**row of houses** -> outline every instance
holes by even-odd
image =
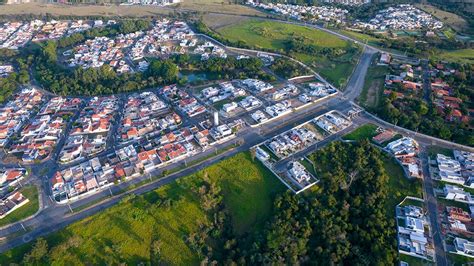
[[[330,134],[334,134],[346,128],[351,125],[351,123],[345,116],[341,114],[336,111],[332,111],[318,117],[313,120],[316,125],[325,131]]]
[[[342,130],[351,124],[349,120],[342,114],[335,111],[331,111],[309,121],[296,126],[289,130],[269,139],[253,148],[255,152],[255,156],[278,177],[280,181],[292,191],[297,194],[302,192],[319,182],[319,179],[312,173],[311,166],[311,161],[304,157],[297,160],[293,157],[302,156],[297,153],[303,152],[327,137]],[[328,134],[323,134],[318,130],[317,125],[321,119],[328,119],[339,125],[340,129],[336,132],[332,132]],[[286,163],[285,158],[293,158]]]
[[[314,133],[310,128],[303,125],[292,129],[274,137],[267,141],[265,144],[274,154],[280,158],[285,158],[299,151],[304,149],[319,140],[315,131]]]
[[[5,198],[4,199],[0,199],[0,219],[2,219],[17,209],[23,206],[29,202],[29,199],[24,196],[21,192],[15,191]]]
[[[398,244],[399,252],[405,254],[416,257],[429,260],[433,260],[434,256],[434,247],[430,235],[430,226],[424,211],[422,207],[414,205],[398,205],[396,209],[397,217]]]
[[[380,58],[379,65],[389,65],[390,69],[390,74],[385,75],[385,87],[384,94],[387,95],[395,91],[397,98],[403,98],[407,96],[418,95],[422,92],[422,81],[421,74],[422,70],[420,66],[413,66],[407,63],[400,63],[396,61],[392,61],[389,55],[382,53]]]
[[[106,37],[97,37],[91,40],[87,40],[84,44],[79,45],[72,49],[65,52],[64,56],[72,56],[66,60],[70,67],[81,66],[84,68],[95,67],[100,67],[107,64],[114,68],[119,73],[132,72],[136,70],[132,66],[131,61],[138,62],[138,70],[143,72],[148,68],[149,64],[144,58],[147,56],[155,56],[165,58],[172,54],[178,53],[181,54],[187,52],[192,47],[196,46],[198,40],[194,37],[194,33],[187,23],[180,21],[171,21],[167,19],[163,19],[154,21],[152,27],[145,32],[139,31],[131,33],[118,35],[112,38]],[[217,54],[221,57],[226,56],[222,49],[211,44],[212,54]],[[201,54],[206,54],[206,50],[202,50]],[[198,49],[204,49],[200,46],[195,51],[196,53]]]
[[[459,85],[453,82],[449,82],[451,77],[461,75],[461,72],[453,66],[449,64],[437,63],[430,72],[431,78],[431,90],[434,97],[433,103],[439,115],[440,115],[448,122],[469,124],[473,114],[474,114],[474,110],[469,109],[471,105],[469,97],[462,97],[468,95],[462,95],[459,90],[456,90]]]
[[[407,172],[409,176],[416,178],[422,178],[421,163],[418,157],[419,148],[419,144],[413,139],[408,137],[403,137],[393,141],[387,144],[388,145],[384,148],[395,156],[403,166]]]
[[[96,154],[105,150],[106,146],[107,138],[112,127],[114,116],[118,107],[118,99],[114,96],[108,96],[104,97],[95,97],[87,101],[87,104],[80,112],[79,118],[72,124],[71,130],[60,153],[59,158],[59,163],[68,163],[72,161]]]
[[[12,213],[14,211],[28,203],[30,201],[23,194],[17,190],[20,185],[20,181],[28,175],[28,171],[24,168],[2,168],[0,171],[0,219],[1,219]]]
[[[209,128],[204,128],[196,126],[186,127],[178,129],[158,135],[152,138],[130,144],[119,149],[111,151],[107,154],[96,157],[81,163],[56,172],[50,181],[52,193],[54,197],[57,201],[61,201],[73,199],[80,195],[87,194],[92,194],[110,185],[143,175],[152,174],[153,170],[171,163],[176,162],[203,151],[210,145],[228,140],[243,126],[243,121],[233,121],[232,123],[219,125]]]
[[[210,103],[215,103],[230,98],[235,98],[239,97],[244,96],[246,95],[246,91],[243,88],[234,86],[231,82],[223,82],[218,85],[219,86],[213,87],[208,87],[202,90],[201,93],[201,97]]]
[[[28,174],[26,169],[24,168],[2,168],[4,169],[0,169],[0,189],[7,187],[15,187],[21,179],[22,180]]]
[[[201,56],[201,61],[205,61],[212,57],[225,58],[227,58],[227,54],[225,50],[222,48],[208,41],[198,46],[194,49],[194,53],[202,55]],[[194,42],[192,42],[186,45],[190,46]]]
[[[71,50],[64,52],[65,57],[71,53],[71,58],[67,60],[68,66],[73,67],[80,66],[84,68],[97,68],[107,64],[116,69],[118,73],[123,73],[130,72],[133,70],[130,65],[126,60],[126,55],[127,49],[133,45],[139,37],[143,36],[144,32],[134,32],[125,35],[121,34],[118,35],[114,38],[104,37],[97,37],[91,40],[87,40],[82,44],[75,47]]]
[[[40,110],[36,116],[31,118],[29,122],[21,131],[17,140],[15,140],[9,148],[9,153],[21,156],[22,162],[29,163],[39,160],[45,159],[51,154],[60,138],[63,134],[69,119],[76,113],[82,104],[82,100],[77,98],[54,97],[47,102]]]
[[[186,23],[181,21],[171,21],[167,19],[155,20],[151,29],[145,32],[145,34],[136,40],[136,41],[129,51],[129,57],[134,61],[143,59],[147,55],[163,57],[166,57],[173,53],[185,53],[185,48],[194,47],[197,43],[197,39],[193,37],[194,33]]]
[[[454,184],[463,185],[469,187],[474,187],[474,153],[456,150],[454,152],[454,158],[441,154],[436,154],[436,162],[437,168],[431,169],[432,174],[434,178],[442,181]]]
[[[152,137],[158,135],[165,129],[176,129],[182,122],[181,117],[177,114],[170,111],[169,107],[170,106],[163,101],[153,92],[143,92],[129,95],[123,109],[122,119],[118,129],[119,139],[122,142],[126,142],[139,139],[146,137]]]
[[[167,86],[162,89],[161,92],[167,100],[177,106],[180,111],[185,114],[189,117],[193,117],[207,112],[207,110],[198,100],[183,89],[173,85],[174,86]]]
[[[81,20],[71,21],[63,21],[53,20],[49,21],[37,20],[33,20],[28,22],[7,22],[0,26],[0,45],[2,48],[13,49],[17,49],[24,46],[31,41],[35,42],[61,38],[61,37],[69,35],[96,27],[101,27],[105,24],[102,20],[88,21]],[[110,21],[106,24],[114,24],[114,21]]]
[[[293,19],[299,20],[303,20],[313,22],[322,21],[340,23],[344,22],[349,11],[345,9],[340,8],[331,6],[319,6],[307,5],[309,6],[278,3],[260,3],[257,1],[251,1],[251,0],[246,3],[249,5],[258,8],[281,15],[287,16]]]
[[[320,82],[313,82],[308,84],[308,89],[307,91],[309,95],[316,98],[317,99],[333,95],[337,93],[337,90],[333,88],[328,84],[324,84]]]
[[[371,19],[367,22],[356,22],[354,26],[361,28],[373,30],[412,30],[429,29],[431,30],[440,29],[444,26],[442,22],[438,20],[431,15],[409,4],[400,4],[400,5],[381,10]]]
[[[19,131],[21,128],[30,117],[39,107],[42,103],[44,99],[43,93],[36,89],[32,88],[25,88],[13,95],[12,99],[5,104],[4,106],[0,107],[0,146],[3,147],[7,144],[11,136]]]

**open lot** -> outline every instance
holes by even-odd
[[[246,17],[229,15],[225,14],[220,14],[210,13],[203,16],[203,21],[206,25],[214,30],[217,30],[224,27],[239,23],[242,23],[251,19],[251,18]]]
[[[278,22],[268,21],[255,19],[251,19],[217,30],[224,37],[234,41],[242,40],[247,44],[259,48],[263,48],[275,50],[277,51],[286,47],[285,44],[289,37],[296,36],[304,36],[312,41],[313,44],[320,46],[339,48],[344,48],[347,44],[346,42],[333,35],[317,30],[306,27]]]
[[[223,27],[216,27],[216,31],[226,39],[235,42],[240,41],[256,49],[268,49],[280,53],[284,52],[288,47],[288,42],[292,39],[299,37],[304,38],[307,43],[319,48],[336,48],[346,52],[349,47],[350,43],[330,34],[319,30],[306,27],[279,22],[275,22],[255,19],[249,19],[238,23]],[[352,72],[358,53],[354,52],[348,52],[336,57],[330,58],[321,53],[314,55],[298,52],[290,55],[312,67],[337,87],[343,86]]]
[[[433,56],[434,59],[448,61],[450,62],[467,63],[471,64],[474,63],[474,49],[470,48],[472,49],[463,49],[451,51],[443,50],[438,54]]]
[[[250,153],[241,153],[235,156],[175,182],[142,196],[131,198],[99,214],[73,224],[62,230],[47,237],[48,244],[51,249],[51,261],[61,264],[73,264],[82,263],[101,264],[125,262],[129,264],[136,264],[142,261],[151,261],[152,242],[159,239],[161,243],[160,263],[169,264],[198,264],[201,259],[185,240],[190,233],[197,231],[200,224],[208,224],[210,219],[202,207],[197,190],[202,184],[202,179],[205,174],[221,188],[225,207],[231,215],[235,233],[239,235],[262,226],[271,213],[274,195],[285,189],[276,178],[258,162],[253,163]],[[20,262],[24,253],[31,249],[31,245],[25,245],[0,255],[1,263]]]
[[[375,61],[379,60],[377,56],[375,56],[373,61],[367,71],[367,76],[366,74],[364,86],[360,95],[358,99],[359,103],[366,107],[371,108],[376,108],[382,103],[382,99],[384,84],[385,76],[389,69],[385,66],[377,66]]]
[[[343,137],[344,140],[353,140],[357,141],[361,140],[366,139],[370,140],[372,137],[376,135],[377,126],[373,124],[366,124],[349,133],[344,136]]]

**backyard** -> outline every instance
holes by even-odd
[[[19,190],[25,197],[29,199],[29,202],[24,205],[11,213],[4,218],[0,220],[0,227],[15,222],[19,221],[32,215],[37,212],[39,207],[38,190],[36,186],[28,186]]]

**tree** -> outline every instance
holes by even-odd
[[[25,264],[30,265],[41,265],[46,262],[48,251],[48,245],[46,241],[42,238],[38,238],[31,251],[25,255],[24,260]]]

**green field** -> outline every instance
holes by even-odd
[[[365,139],[371,140],[371,138],[377,135],[376,129],[379,127],[373,124],[366,124],[364,125],[359,127],[353,131],[347,134],[342,137],[344,140],[352,140],[357,141]]]
[[[202,207],[197,192],[205,175],[218,184],[222,190],[224,205],[230,214],[235,234],[239,235],[261,227],[271,214],[274,195],[286,189],[261,163],[254,163],[249,152],[239,154],[196,173],[141,196],[127,198],[119,204],[100,213],[70,225],[46,238],[49,248],[49,263],[57,265],[94,265],[101,264],[116,265],[122,263],[134,265],[151,261],[153,244],[159,240],[161,244],[160,264],[196,265],[202,260],[185,240],[189,234],[197,231],[200,224],[208,224],[210,219]],[[24,255],[31,249],[31,245],[24,245],[0,255],[1,263],[20,262]]]
[[[434,263],[415,257],[403,254],[400,254],[400,261],[402,261],[406,262],[411,266],[423,266],[434,265]]]
[[[367,76],[366,74],[364,86],[360,95],[357,100],[362,105],[366,107],[373,108],[377,108],[382,102],[383,91],[384,85],[385,75],[390,72],[387,66],[380,66],[376,65],[376,61],[378,61],[379,57],[375,56],[373,61],[367,71]]]
[[[239,42],[257,49],[262,49],[271,50],[280,53],[285,53],[288,40],[297,37],[303,37],[315,46],[323,48],[339,48],[343,50],[347,49],[351,44],[347,41],[343,40],[331,34],[318,30],[306,27],[279,22],[253,19],[215,29],[224,38],[233,42]],[[330,59],[324,56],[314,56],[302,53],[294,53],[289,55],[299,60],[312,67],[332,83],[339,87],[344,85],[351,74],[357,60],[358,53],[347,53],[335,59]]]
[[[365,42],[370,45],[375,46],[380,46],[381,44],[381,39],[371,35],[365,34],[361,32],[359,32],[348,30],[340,30],[339,32],[345,35],[353,38],[362,42]]]
[[[474,49],[470,48],[471,49],[463,49],[451,51],[448,51],[444,50],[439,53],[441,54],[433,55],[433,59],[439,60],[443,60],[451,62],[465,63],[472,64],[474,63]]]
[[[263,48],[283,51],[285,48],[285,43],[289,37],[296,35],[303,35],[313,41],[315,45],[336,48],[343,48],[348,44],[343,40],[335,36],[325,32],[307,27],[278,22],[252,19],[218,29],[218,33],[233,41],[237,41],[241,40],[247,44],[257,48]]]
[[[30,216],[34,214],[38,211],[39,205],[38,191],[36,186],[28,186],[19,190],[25,197],[29,199],[29,202],[11,213],[4,218],[0,220],[0,227],[21,220]]]

